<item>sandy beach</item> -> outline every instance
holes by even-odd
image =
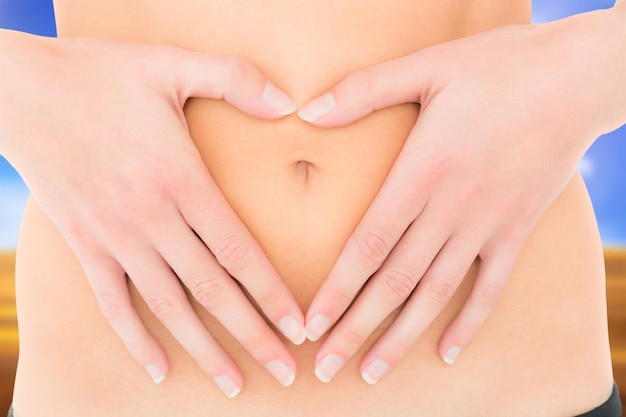
[[[0,252],[0,354],[3,355],[8,352],[17,352],[16,344],[18,339],[16,322],[15,301],[14,268],[15,252]]]
[[[14,268],[15,256],[15,252],[0,252],[0,415],[5,414],[9,407],[12,395],[13,379],[15,373],[18,349],[18,335],[16,318],[15,303]]]

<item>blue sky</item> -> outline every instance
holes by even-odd
[[[599,138],[581,162],[580,168],[585,178],[596,212],[603,242],[607,246],[626,246],[626,126],[612,133]],[[28,191],[18,176],[4,159],[0,156],[0,249],[14,247],[16,243],[21,215]],[[0,0],[0,27],[20,30],[46,36],[55,36],[54,18],[51,0]],[[573,14],[595,9],[612,7],[614,0],[534,0],[533,5],[533,22],[543,22],[557,19]]]

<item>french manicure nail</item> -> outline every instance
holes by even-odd
[[[149,364],[144,367],[154,382],[155,384],[159,384],[165,380],[165,376],[163,373],[156,365],[152,364]]]
[[[224,393],[228,398],[234,398],[239,394],[241,390],[239,386],[237,386],[233,380],[227,376],[221,375],[213,378],[213,379],[216,384]]]
[[[295,373],[288,365],[281,361],[276,360],[267,363],[266,368],[283,386],[288,387],[294,382],[295,378]]]
[[[265,86],[262,95],[264,102],[279,114],[286,115],[294,113],[297,109],[297,105],[284,93],[280,90],[272,83],[268,81]]]
[[[335,108],[336,104],[335,98],[332,93],[328,92],[314,100],[298,111],[298,115],[301,119],[306,121],[312,123],[320,119],[325,116]]]
[[[319,380],[327,384],[344,365],[344,361],[342,357],[336,354],[329,354],[322,359],[318,364],[315,369],[315,374]]]
[[[454,364],[458,356],[461,352],[462,348],[457,346],[452,346],[454,347],[449,348],[443,358],[444,362],[450,365]]]
[[[286,316],[279,321],[278,326],[282,333],[294,343],[294,344],[299,345],[303,343],[306,339],[306,331],[304,327],[294,318],[290,316]]]
[[[384,361],[378,359],[369,364],[366,369],[362,371],[362,378],[369,384],[374,384],[378,382],[384,375],[389,369],[389,365]]]
[[[307,323],[306,328],[306,337],[311,341],[316,341],[327,331],[330,326],[331,322],[330,318],[325,316],[315,316]]]

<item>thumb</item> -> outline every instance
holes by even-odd
[[[308,103],[298,111],[298,116],[302,119],[315,125],[325,127],[331,127],[345,125],[365,116],[376,110],[402,103],[420,102],[426,99],[430,82],[430,73],[421,51],[419,52],[353,72],[342,81],[327,92]]]
[[[223,99],[247,114],[257,117],[269,119],[276,119],[295,112],[297,108],[295,103],[254,66],[249,60],[239,56],[211,54],[178,50],[183,56],[178,58],[174,72],[175,80],[181,105],[190,97],[197,97],[217,99]]]

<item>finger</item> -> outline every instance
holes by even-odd
[[[407,300],[447,239],[448,234],[442,218],[421,215],[409,228],[396,247],[380,269],[368,282],[366,287],[355,302],[333,330],[318,352],[316,359],[316,373],[322,381],[328,382],[339,369],[328,367],[325,358],[329,355],[341,358],[344,363],[348,361],[387,316]]]
[[[222,391],[230,398],[235,397],[240,391],[243,384],[243,378],[240,372],[232,360],[222,348],[211,336],[191,306],[177,278],[162,258],[152,248],[141,247],[133,249],[133,257],[126,257],[122,264],[144,300],[151,311],[206,374],[210,376]]]
[[[245,287],[269,320],[290,340],[295,344],[301,344],[306,340],[303,314],[295,299],[267,258],[260,247],[226,201],[214,182],[209,181],[195,189],[195,192],[180,196],[182,213],[187,223],[199,236],[225,270]]]
[[[479,248],[466,244],[470,241],[465,234],[459,234],[448,241],[422,279],[414,293],[393,324],[371,350],[367,353],[362,362],[362,376],[365,381],[371,384],[375,383],[403,359],[424,331],[449,303],[475,259]]]
[[[246,113],[258,117],[274,119],[296,112],[296,104],[282,91],[245,58],[239,56],[210,54],[197,52],[192,52],[178,49],[176,55],[176,84],[179,88],[181,106],[190,97],[201,97],[217,99],[223,99]]]
[[[428,189],[425,178],[421,170],[427,164],[421,164],[421,154],[416,157],[409,150],[399,156],[383,186],[363,218],[349,239],[336,263],[316,295],[307,312],[307,337],[314,341],[319,339],[346,310],[368,278],[381,266],[393,248],[412,222],[418,217],[426,203],[428,196],[424,190]]]
[[[434,78],[431,70],[428,65],[427,50],[422,51],[356,71],[347,76],[344,80],[319,97],[308,103],[298,111],[298,115],[301,119],[319,126],[330,127],[348,124],[370,113],[375,110],[403,103],[415,102],[420,103],[427,99],[430,91],[433,87]]]
[[[121,266],[112,259],[90,259],[82,256],[84,270],[95,295],[100,309],[103,315],[113,328],[133,358],[144,367],[155,383],[160,384],[165,378],[170,368],[165,354],[163,350],[149,333],[139,317],[131,301],[125,273]]]
[[[295,378],[296,362],[281,341],[259,314],[235,282],[217,262],[208,249],[185,224],[179,224],[176,230],[166,234],[179,243],[175,248],[166,242],[162,248],[156,247],[186,286],[194,298],[221,323],[246,349],[250,354],[285,386],[291,385]]]
[[[447,364],[454,364],[461,351],[474,339],[502,296],[506,282],[514,266],[519,250],[516,245],[511,246],[501,245],[489,256],[481,257],[480,267],[476,281],[468,299],[458,316],[450,325],[444,334],[440,343],[439,351]]]

